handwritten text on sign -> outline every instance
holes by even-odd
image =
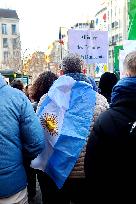
[[[68,40],[69,52],[71,53],[75,53],[79,54],[82,58],[87,64],[100,63],[107,63],[108,51],[108,32],[106,31],[101,31],[83,30],[78,30],[70,29],[68,32]]]

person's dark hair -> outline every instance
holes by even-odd
[[[82,71],[83,61],[80,57],[79,55],[70,53],[71,54],[69,54],[65,57],[63,58],[62,63],[62,69],[64,73],[64,74],[71,73],[81,73]]]
[[[117,77],[114,73],[106,72],[103,74],[102,73],[99,83],[99,87],[101,91],[101,93],[111,93],[113,86],[117,83],[118,79],[117,81]]]
[[[30,89],[32,86],[32,84],[27,84],[29,85],[26,85],[24,90],[27,97],[31,100],[30,93]]]
[[[102,73],[99,83],[99,92],[104,96],[107,98],[108,102],[110,102],[111,98],[111,93],[113,88],[116,84],[118,80],[116,75],[114,73],[106,72],[103,74]]]
[[[22,91],[23,91],[24,87],[24,85],[22,81],[20,80],[16,80],[15,78],[11,83],[10,85],[14,88],[16,88]]]
[[[44,72],[39,75],[39,76],[34,82],[32,86],[32,97],[34,100],[35,101],[39,102],[41,97],[49,91],[49,89],[52,85],[54,81],[58,78],[55,74],[50,71],[46,71],[48,72]]]

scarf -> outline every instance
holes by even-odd
[[[80,73],[67,73],[66,76],[69,76],[73,78],[74,80],[79,81],[84,81],[90,84],[91,84],[91,82],[88,77],[87,78],[84,74]]]

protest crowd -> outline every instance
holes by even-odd
[[[0,75],[0,204],[30,204],[35,203],[36,189],[37,181],[41,192],[41,199],[43,204],[82,204],[105,203],[124,203],[128,198],[128,203],[135,203],[136,199],[135,192],[135,181],[136,164],[135,166],[136,140],[136,50],[126,55],[123,65],[123,78],[118,79],[114,73],[106,72],[101,76],[99,84],[96,84],[93,77],[88,76],[82,72],[84,65],[83,61],[78,54],[69,54],[63,58],[61,66],[63,75],[58,76],[50,71],[44,72],[38,76],[32,84],[25,87],[20,80],[14,80],[9,86],[2,75]]]

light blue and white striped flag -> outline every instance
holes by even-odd
[[[31,166],[34,168],[40,169],[48,174],[54,181],[59,188],[61,188],[72,170],[85,144],[87,136],[89,135],[90,127],[93,116],[94,109],[96,100],[96,92],[93,90],[91,85],[83,81],[77,81],[70,77],[65,75],[58,78],[50,89],[47,95],[42,103],[40,108],[38,112],[38,116],[44,128],[46,141],[46,145],[44,150],[37,158],[32,161]]]

